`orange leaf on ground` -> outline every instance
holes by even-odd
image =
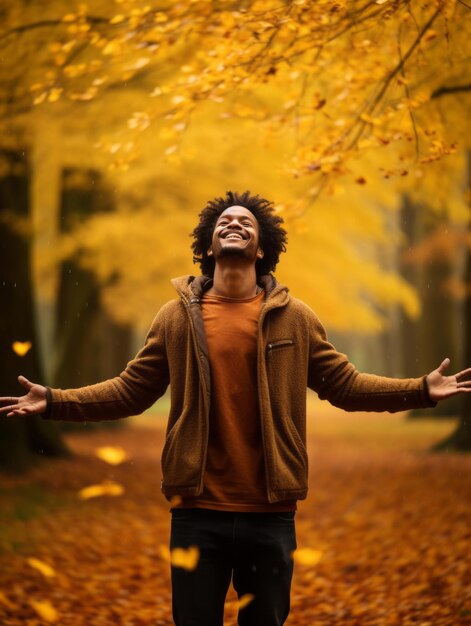
[[[124,489],[122,485],[113,481],[103,481],[101,484],[91,485],[80,490],[79,495],[79,499],[88,499],[105,495],[118,496],[124,494]]]
[[[56,576],[56,573],[54,569],[46,563],[33,557],[27,559],[28,564],[39,571],[46,577],[49,578]]]
[[[15,606],[9,599],[1,590],[0,593],[0,604],[4,605],[6,608],[11,610],[15,608]]]
[[[56,610],[48,600],[40,601],[30,600],[29,603],[39,616],[40,618],[49,623],[55,623],[59,618],[58,612]]]

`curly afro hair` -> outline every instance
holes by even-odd
[[[199,223],[190,234],[193,238],[192,246],[194,263],[200,263],[202,274],[209,277],[213,277],[215,268],[215,261],[213,256],[208,257],[207,251],[211,245],[213,232],[217,221],[222,212],[232,206],[242,206],[251,211],[257,220],[259,227],[259,235],[260,247],[264,252],[264,257],[256,261],[256,270],[257,276],[265,275],[275,270],[281,252],[286,252],[287,232],[281,225],[284,221],[281,217],[275,214],[272,202],[257,195],[251,196],[249,190],[241,194],[236,192],[228,191],[225,198],[220,197],[208,202],[206,206],[199,215]]]

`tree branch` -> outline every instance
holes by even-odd
[[[453,86],[444,86],[440,87],[433,91],[431,95],[431,99],[435,99],[440,97],[446,95],[471,91],[471,83]]]

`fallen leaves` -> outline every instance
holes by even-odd
[[[469,592],[471,537],[469,532],[470,502],[468,477],[471,459],[463,455],[426,455],[418,452],[430,443],[430,422],[424,427],[425,435],[407,435],[407,424],[402,424],[396,438],[391,431],[378,429],[371,434],[372,424],[400,422],[397,416],[355,416],[355,427],[345,417],[343,434],[329,435],[335,421],[331,413],[325,420],[317,414],[315,424],[320,430],[308,439],[313,459],[309,499],[298,503],[296,519],[298,549],[293,553],[294,566],[289,623],[295,626],[410,626],[430,623],[434,626],[470,626],[471,611]],[[171,504],[159,492],[158,447],[163,441],[165,431],[129,428],[114,432],[66,435],[77,455],[74,459],[49,461],[34,469],[28,477],[13,478],[0,475],[2,532],[0,536],[0,624],[7,626],[42,626],[53,622],[66,626],[130,624],[134,626],[171,625],[170,563],[189,570],[197,565],[197,545],[171,553],[168,547]],[[52,508],[44,490],[41,500],[44,505],[26,520],[14,514],[19,481],[39,484],[61,502]],[[105,478],[120,484],[124,490],[120,498],[96,498],[91,506],[82,506],[74,497],[80,487]],[[238,598],[231,586],[226,602],[225,625],[237,623],[237,613],[256,599],[250,593]],[[108,447],[124,450],[133,463],[103,464],[95,450]],[[378,448],[383,431],[386,443]],[[49,567],[57,576],[47,576]]]
[[[15,609],[15,605],[11,602],[4,592],[0,591],[0,604],[10,610],[14,610]]]
[[[39,616],[42,619],[48,623],[55,623],[59,618],[59,614],[49,601],[45,600],[41,601],[33,600],[28,601]]]
[[[44,576],[47,578],[52,578],[56,576],[56,572],[51,566],[44,562],[38,559],[32,557],[27,560],[28,564],[32,567],[40,572]]]
[[[79,499],[85,500],[105,495],[114,496],[119,496],[124,493],[124,489],[122,485],[113,481],[109,480],[105,480],[100,484],[91,485],[83,488],[79,491]]]

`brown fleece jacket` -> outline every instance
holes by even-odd
[[[310,387],[322,398],[347,411],[398,411],[435,406],[428,393],[425,377],[413,379],[395,379],[359,373],[353,365],[327,341],[325,330],[316,315],[301,301],[290,296],[286,287],[279,285],[272,275],[260,277],[259,282],[266,294],[258,322],[258,393],[267,482],[267,497],[269,502],[291,499],[304,499],[307,494],[308,459],[306,449],[306,388]],[[144,346],[119,376],[97,384],[76,389],[61,390],[48,388],[48,407],[44,418],[57,420],[92,421],[118,418],[141,413],[150,406],[171,386],[171,407],[161,462],[162,470],[162,490],[168,499],[174,495],[198,495],[202,492],[209,431],[210,373],[204,327],[200,304],[201,294],[212,284],[209,278],[188,276],[172,280],[180,297],[165,304],[153,321]]]

